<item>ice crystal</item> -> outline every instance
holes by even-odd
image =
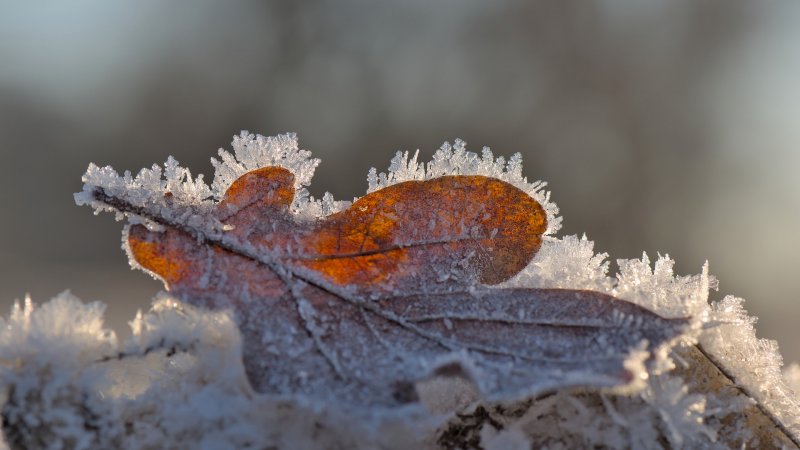
[[[233,153],[220,148],[219,159],[210,159],[216,171],[211,186],[207,185],[202,174],[193,179],[189,170],[181,166],[173,157],[169,157],[163,167],[154,164],[151,169],[142,169],[134,178],[129,171],[121,175],[111,167],[99,167],[91,163],[83,177],[84,189],[75,195],[76,203],[90,205],[98,212],[111,211],[120,219],[127,215],[136,223],[142,222],[156,229],[159,225],[140,217],[147,214],[192,223],[196,228],[205,230],[207,234],[213,234],[223,226],[217,221],[207,221],[208,212],[222,197],[225,191],[235,179],[248,171],[268,166],[276,166],[286,168],[294,174],[296,191],[290,210],[299,217],[312,219],[341,210],[350,203],[345,201],[334,201],[330,194],[326,194],[322,200],[314,199],[306,189],[319,162],[309,151],[299,149],[296,135],[292,133],[273,137],[265,137],[243,131],[232,140]],[[137,208],[138,212],[128,212],[123,214],[96,198],[98,189],[104,197],[124,200]]]
[[[232,143],[233,154],[223,149],[218,150],[220,161],[212,157],[211,162],[215,169],[215,176],[211,187],[216,197],[221,198],[226,190],[235,179],[249,171],[268,166],[277,166],[290,170],[295,176],[295,187],[299,189],[309,185],[320,159],[311,157],[311,152],[299,149],[296,134],[292,133],[271,137],[251,134],[243,130],[239,136],[234,136]]]
[[[0,357],[4,362],[0,379],[7,394],[3,406],[4,444],[15,448],[76,449],[114,448],[124,449],[233,448],[328,448],[333,445],[343,448],[406,448],[419,440],[420,428],[431,429],[432,418],[414,411],[405,413],[402,420],[378,419],[359,425],[331,410],[312,409],[291,399],[254,395],[244,380],[238,330],[225,313],[213,313],[183,304],[163,294],[155,300],[151,312],[139,313],[132,323],[133,335],[128,342],[118,348],[114,333],[104,328],[102,318],[103,306],[97,303],[85,304],[66,293],[38,308],[29,299],[24,306],[16,304],[0,332]]]
[[[534,259],[527,267],[513,278],[502,285],[519,287],[528,286],[559,288],[582,289],[611,293],[614,285],[614,280],[608,276],[609,264],[606,253],[595,254],[593,250],[594,244],[584,234],[580,239],[575,236],[567,236],[561,239],[551,237],[543,240],[542,246]]]
[[[712,304],[709,321],[716,325],[704,331],[700,336],[700,342],[718,363],[722,364],[744,389],[751,396],[771,412],[790,430],[796,435],[800,435],[800,399],[785,380],[781,371],[783,360],[776,341],[756,338],[754,327],[755,318],[748,316],[743,307],[744,300],[730,295]]]
[[[368,193],[405,181],[426,180],[449,175],[479,175],[496,178],[510,183],[529,195],[540,203],[547,214],[548,226],[545,234],[551,235],[560,229],[562,220],[558,214],[559,210],[555,203],[550,201],[550,192],[543,190],[547,183],[540,181],[530,182],[522,175],[522,158],[518,152],[507,161],[501,156],[495,159],[489,147],[484,148],[481,155],[466,150],[466,142],[457,138],[453,145],[446,142],[435,153],[432,161],[426,165],[417,161],[419,150],[409,160],[409,151],[398,152],[392,160],[388,172],[378,173],[374,167],[368,172]]]
[[[673,273],[674,261],[667,255],[659,256],[652,267],[649,256],[645,253],[641,259],[618,260],[619,272],[615,277],[608,276],[609,266],[606,253],[595,254],[593,250],[594,243],[584,237],[568,236],[561,238],[550,237],[544,240],[542,247],[530,264],[513,278],[501,286],[584,289],[604,292],[640,305],[665,317],[693,317],[699,321],[705,320],[702,315],[707,314],[709,289],[716,288],[717,280],[708,274],[708,265],[704,266],[700,275],[680,277]]]
[[[321,160],[311,157],[311,152],[299,148],[296,134],[292,133],[271,137],[251,134],[243,130],[240,135],[234,137],[232,142],[233,154],[223,149],[219,149],[219,160],[212,158],[211,162],[215,169],[214,179],[211,188],[216,198],[220,199],[231,183],[246,172],[260,168],[270,166],[282,167],[294,173],[296,193],[291,209],[294,213],[308,213],[307,209],[310,203],[314,204],[315,211],[308,216],[313,217],[326,213],[325,208],[318,204],[309,194],[306,188],[310,183],[316,168]],[[327,205],[327,210],[333,209],[329,201]]]
[[[643,449],[660,449],[664,447],[660,440],[664,435],[672,448],[727,448],[714,443],[714,432],[703,423],[705,408],[705,397],[699,394],[687,394],[687,388],[679,378],[660,377],[652,382],[637,396],[624,396],[588,392],[568,393],[564,392],[533,401],[530,405],[519,405],[506,409],[493,408],[487,413],[503,432],[482,430],[481,441],[486,448],[504,434],[515,441],[525,439],[528,448],[577,448],[598,447],[620,449],[630,448]],[[520,408],[524,414],[519,415]]]
[[[67,447],[79,449],[106,448],[112,447],[123,426],[113,406],[104,400],[99,391],[107,384],[102,369],[93,364],[95,359],[111,353],[116,350],[116,338],[113,332],[103,328],[102,321],[104,306],[98,303],[84,304],[68,293],[64,293],[40,308],[35,308],[29,298],[23,304],[15,303],[8,319],[0,322],[0,378],[6,396],[3,407],[3,424],[6,430],[4,437],[6,444],[19,448],[34,448],[57,449]],[[95,434],[86,430],[99,430]]]

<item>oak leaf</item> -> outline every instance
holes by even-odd
[[[310,400],[354,406],[394,406],[418,400],[426,382],[435,379],[465,382],[487,399],[516,399],[569,387],[624,387],[647,375],[643,368],[652,350],[674,341],[688,326],[688,319],[666,319],[636,305],[596,291],[492,287],[516,275],[534,258],[545,234],[553,230],[552,208],[512,183],[493,176],[477,174],[424,174],[405,181],[382,179],[371,192],[340,211],[308,218],[298,214],[298,204],[312,207],[304,188],[316,163],[280,137],[246,146],[235,157],[221,152],[223,163],[217,162],[220,181],[208,188],[170,158],[164,168],[143,171],[136,179],[90,165],[77,201],[132,217],[124,242],[134,264],[161,278],[172,295],[195,305],[232,310],[243,336],[243,359],[250,384],[259,392],[298,395]],[[477,155],[455,152],[446,157],[476,161]]]

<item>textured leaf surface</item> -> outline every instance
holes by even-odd
[[[244,363],[251,383],[259,392],[298,394],[321,402],[391,406],[418,400],[417,382],[433,377],[467,379],[490,399],[516,398],[569,387],[622,387],[644,375],[643,366],[649,351],[676,338],[687,326],[687,319],[665,319],[638,306],[598,292],[554,289],[492,288],[522,270],[536,253],[548,228],[548,208],[512,183],[484,175],[448,175],[386,184],[338,212],[309,219],[296,214],[298,175],[278,164],[242,170],[217,202],[183,200],[184,184],[173,192],[166,181],[160,196],[151,192],[131,194],[132,180],[121,185],[104,174],[89,180],[79,201],[134,216],[139,223],[128,227],[127,246],[134,262],[164,280],[171,293],[185,301],[214,309],[232,309],[244,337]]]

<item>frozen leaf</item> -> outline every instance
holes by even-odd
[[[758,338],[739,298],[729,297],[709,305],[709,289],[717,286],[706,265],[698,276],[675,276],[670,256],[618,261],[619,273],[609,274],[609,263],[585,236],[553,237],[561,222],[541,182],[527,183],[519,159],[467,152],[463,142],[443,146],[426,165],[400,152],[386,174],[370,170],[368,195],[354,203],[312,198],[306,190],[318,161],[299,148],[293,135],[265,138],[244,133],[234,138],[234,154],[221,150],[212,187],[169,158],[164,165],[121,176],[112,169],[89,166],[78,201],[129,219],[124,241],[132,263],[167,281],[170,293],[160,293],[149,312],[139,313],[131,323],[133,334],[121,347],[102,323],[102,304],[83,304],[66,293],[37,309],[29,300],[0,325],[0,386],[3,420],[2,448],[425,448],[797,448],[799,366],[784,370],[776,343]]]
[[[297,147],[293,136],[266,138],[244,134],[234,141],[235,156],[223,151],[211,189],[169,160],[162,180],[157,166],[135,177],[117,177],[111,168],[90,167],[76,201],[132,218],[125,241],[132,263],[162,279],[171,293],[185,302],[218,310],[231,310],[242,333],[244,365],[251,384],[260,392],[297,395],[309,401],[356,406],[397,406],[425,396],[424,384],[436,380],[472,386],[487,399],[515,399],[571,387],[620,388],[643,382],[652,351],[668,346],[688,328],[687,318],[665,319],[648,310],[599,291],[494,287],[525,269],[541,246],[543,237],[557,229],[560,221],[542,183],[529,183],[522,177],[519,157],[495,160],[487,149],[481,157],[466,151],[460,141],[439,151],[427,169],[406,155],[396,157],[389,175],[370,172],[370,192],[345,208],[327,195],[323,203],[310,198],[305,190],[318,161]]]

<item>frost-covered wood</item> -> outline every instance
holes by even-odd
[[[399,153],[387,174],[370,171],[368,196],[409,181],[423,182],[450,176],[479,176],[502,180],[535,199],[548,219],[537,254],[519,274],[497,286],[485,287],[461,265],[447,277],[436,276],[419,285],[404,283],[370,293],[365,284],[340,285],[309,268],[300,245],[266,251],[242,228],[248,221],[230,221],[241,210],[253,211],[248,201],[220,216],[218,210],[231,186],[245,174],[270,166],[290,171],[293,197],[282,196],[279,184],[273,199],[283,198],[290,223],[305,226],[346,210],[351,203],[311,199],[305,190],[318,162],[298,148],[294,135],[265,138],[244,133],[234,139],[234,155],[221,150],[211,187],[172,160],[132,176],[90,166],[78,201],[128,217],[142,236],[188,236],[180,245],[206,255],[190,274],[169,272],[171,293],[158,295],[151,310],[134,318],[132,339],[120,345],[102,323],[102,304],[85,304],[66,293],[40,307],[18,304],[0,330],[0,381],[4,389],[3,426],[5,444],[15,448],[523,448],[539,447],[680,448],[796,447],[800,433],[797,365],[781,373],[781,358],[773,342],[758,340],[740,299],[728,298],[709,304],[708,293],[715,284],[706,267],[695,277],[675,277],[670,258],[618,261],[619,273],[610,277],[605,254],[596,255],[586,237],[553,237],[561,221],[542,184],[524,180],[519,157],[495,159],[487,149],[481,157],[465,150],[463,142],[444,146],[427,166]],[[466,226],[488,240],[503,232]],[[185,275],[201,284],[183,284]]]

